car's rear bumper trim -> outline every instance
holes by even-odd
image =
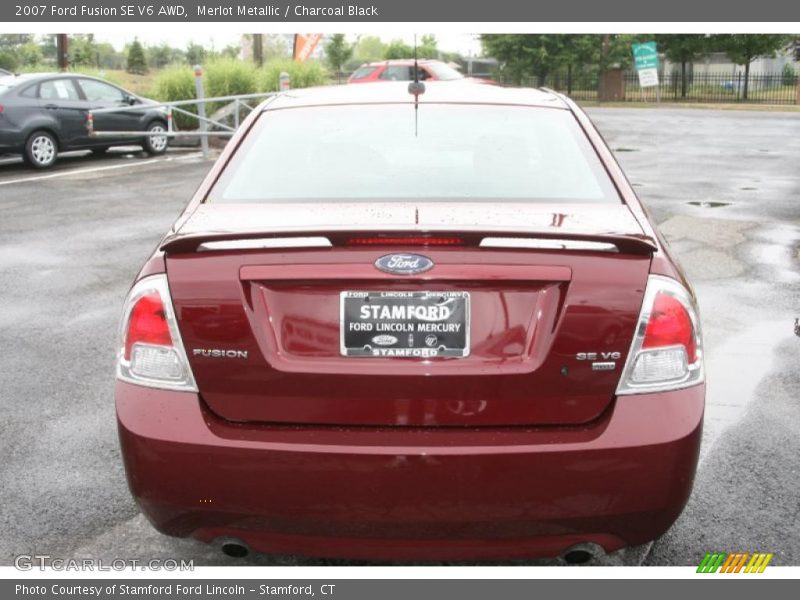
[[[575,543],[594,542],[609,551],[656,538],[678,517],[691,491],[700,442],[705,386],[666,393],[620,397],[598,421],[575,428],[396,428],[281,427],[228,423],[207,411],[196,394],[148,389],[117,381],[116,396],[120,435],[130,488],[148,518],[164,533],[210,541],[218,537],[236,537],[261,552],[381,559],[459,559],[557,555]]]

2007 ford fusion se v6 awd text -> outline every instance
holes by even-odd
[[[120,438],[130,488],[143,512],[161,532],[221,544],[230,555],[258,552],[388,560],[461,560],[545,556],[580,557],[647,542],[663,534],[680,514],[692,489],[701,435],[705,388],[700,322],[691,288],[600,135],[579,107],[555,92],[450,82],[410,83],[294,90],[271,97],[242,124],[182,214],[139,273],[125,303],[117,366],[116,401]]]

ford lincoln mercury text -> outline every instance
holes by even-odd
[[[162,532],[218,544],[232,556],[256,552],[373,559],[424,560],[562,556],[569,562],[656,539],[678,518],[691,492],[701,437],[705,390],[702,337],[694,292],[592,122],[571,100],[547,90],[511,89],[468,83],[411,83],[296,90],[271,97],[244,121],[184,211],[143,266],[125,302],[117,360],[116,409],[128,484],[143,513]]]

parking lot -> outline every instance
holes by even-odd
[[[118,447],[112,394],[115,345],[121,302],[139,266],[189,198],[210,166],[196,151],[173,151],[155,160],[122,150],[103,157],[65,157],[53,171],[37,172],[23,168],[17,160],[0,160],[0,408],[0,451],[5,460],[0,473],[0,503],[3,507],[0,564],[12,564],[15,555],[38,553],[56,557],[157,558],[194,559],[195,564],[325,564],[342,561],[256,556],[238,561],[198,542],[161,537],[139,514],[127,490]],[[708,377],[707,411],[700,466],[690,504],[670,532],[657,542],[604,558],[602,564],[696,565],[708,551],[772,552],[774,565],[800,565],[800,340],[792,331],[800,310],[800,120],[798,113],[678,109],[593,108],[590,113],[662,229],[695,286],[703,319]]]

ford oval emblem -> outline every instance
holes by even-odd
[[[374,263],[376,268],[387,273],[402,275],[411,275],[421,273],[430,270],[434,265],[432,260],[424,256],[416,254],[390,254],[378,258]]]
[[[395,344],[398,342],[398,338],[392,335],[381,334],[373,337],[371,341],[375,344],[379,346],[390,346]]]

